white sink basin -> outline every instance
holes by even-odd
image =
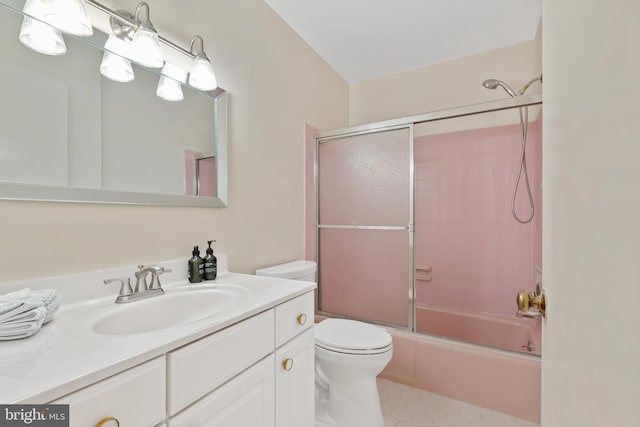
[[[165,294],[137,301],[121,304],[114,304],[109,307],[109,314],[103,316],[92,325],[93,332],[103,335],[122,335],[137,334],[155,331],[197,321],[220,314],[234,307],[250,293],[243,287],[228,285],[190,285],[167,290]]]

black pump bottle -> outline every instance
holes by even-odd
[[[216,242],[213,240],[208,242],[208,248],[206,251],[206,255],[204,259],[204,280],[212,280],[216,279],[217,275],[217,259],[213,254],[213,250],[211,247],[212,242]]]
[[[200,255],[198,246],[194,246],[192,253],[193,256],[188,260],[188,278],[189,282],[194,283],[202,282],[204,275],[204,260]]]

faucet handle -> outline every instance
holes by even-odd
[[[133,291],[131,286],[130,279],[129,277],[123,277],[119,278],[106,279],[102,282],[105,284],[110,284],[115,282],[119,282],[121,285],[119,292],[119,296],[127,296],[133,294]]]
[[[156,265],[138,265],[138,267],[139,271],[136,273],[149,272],[155,274],[161,274],[165,272],[170,272],[173,270]]]
[[[158,266],[153,266],[151,267],[152,275],[151,282],[149,288],[149,290],[156,289],[162,289],[162,286],[160,282],[160,275],[164,273],[172,272],[172,270],[170,269]]]

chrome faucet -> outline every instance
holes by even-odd
[[[153,265],[149,266],[139,265],[135,275],[136,281],[135,288],[132,288],[129,277],[116,278],[103,280],[105,284],[117,282],[121,284],[120,290],[115,302],[118,303],[125,303],[164,294],[164,291],[160,282],[160,275],[166,272],[171,272],[171,269]],[[152,278],[148,280],[149,275]]]

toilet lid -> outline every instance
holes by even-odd
[[[365,323],[351,320],[341,319],[327,319],[315,325],[315,339],[316,345],[333,351],[358,354],[363,353],[375,353],[387,351],[390,347],[392,343],[392,338],[385,330],[379,327]]]

